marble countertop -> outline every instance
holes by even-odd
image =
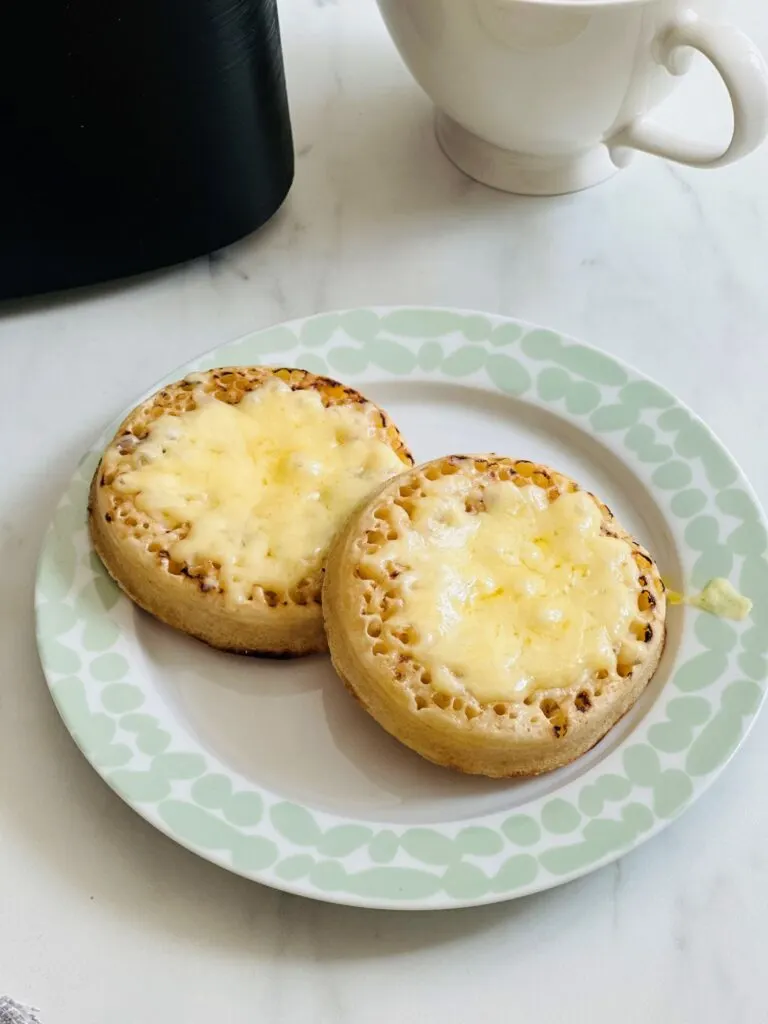
[[[443,304],[506,313],[557,328],[605,348],[656,377],[704,415],[739,460],[768,504],[768,460],[764,410],[768,368],[768,146],[737,166],[714,172],[689,171],[645,157],[595,191],[557,199],[522,199],[495,193],[467,180],[442,157],[432,136],[430,106],[400,63],[371,0],[285,0],[282,7],[285,54],[298,159],[295,187],[280,214],[262,232],[208,259],[119,284],[0,307],[0,358],[6,397],[0,409],[3,479],[0,496],[0,836],[0,992],[41,1007],[43,1024],[184,1022],[352,1024],[502,1022],[621,1024],[759,1024],[768,1020],[768,996],[762,983],[763,951],[768,944],[768,827],[766,721],[761,721],[724,775],[680,821],[623,860],[571,885],[520,901],[473,910],[423,914],[366,912],[305,901],[260,887],[203,862],[163,837],[115,798],[78,753],[48,697],[36,656],[31,608],[34,562],[51,508],[81,453],[106,421],[163,373],[205,349],[271,322],[326,309],[369,304]],[[713,137],[728,131],[727,107],[714,74],[698,65],[663,111],[667,122]],[[768,53],[768,8],[759,0],[741,0],[737,18]]]

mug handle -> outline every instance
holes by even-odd
[[[654,45],[656,58],[672,75],[683,75],[689,66],[684,48],[690,47],[702,53],[716,68],[728,89],[733,109],[734,124],[732,136],[725,148],[720,145],[684,138],[642,115],[605,141],[613,161],[618,166],[623,166],[631,160],[632,150],[637,150],[693,167],[712,168],[732,163],[754,150],[768,135],[768,68],[760,52],[747,36],[732,26],[702,20],[692,12],[688,12],[657,36]]]

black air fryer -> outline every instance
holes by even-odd
[[[43,3],[8,3],[0,17],[0,299],[102,281],[190,259],[229,244],[262,225],[283,202],[293,179],[293,155],[275,0],[47,0]]]

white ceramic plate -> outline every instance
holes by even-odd
[[[140,613],[111,583],[89,545],[85,524],[88,483],[115,422],[85,457],[58,507],[42,552],[36,594],[39,647],[45,674],[62,717],[84,754],[121,797],[163,832],[202,856],[247,877],[305,896],[371,907],[419,909],[471,905],[509,898],[559,884],[607,863],[657,832],[706,788],[741,742],[762,701],[768,643],[766,521],[738,467],[704,425],[668,392],[602,352],[512,320],[451,309],[364,309],[312,317],[249,335],[173,372],[163,384],[195,369],[237,364],[289,365],[329,374],[361,388],[392,413],[419,462],[447,453],[492,451],[551,464],[596,491],[654,554],[668,582],[677,589],[692,590],[714,576],[725,576],[756,602],[750,621],[736,624],[683,608],[670,609],[668,641],[659,671],[641,700],[593,751],[566,769],[532,780],[499,782],[457,775],[428,764],[385,734],[346,693],[324,656],[280,663],[216,653]]]

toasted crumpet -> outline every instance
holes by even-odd
[[[635,703],[657,669],[665,640],[666,599],[662,580],[650,554],[619,525],[606,505],[565,476],[537,463],[487,455],[446,457],[409,470],[387,483],[352,516],[335,541],[327,561],[323,605],[331,656],[338,675],[376,721],[400,741],[434,763],[489,777],[530,776],[564,766],[592,748]]]
[[[413,461],[396,427],[382,410],[351,388],[300,369],[233,367],[197,373],[164,388],[129,414],[106,450],[92,481],[89,504],[89,524],[94,546],[110,574],[134,602],[163,621],[222,650],[284,657],[327,649],[320,603],[325,557],[333,536],[362,499]]]

